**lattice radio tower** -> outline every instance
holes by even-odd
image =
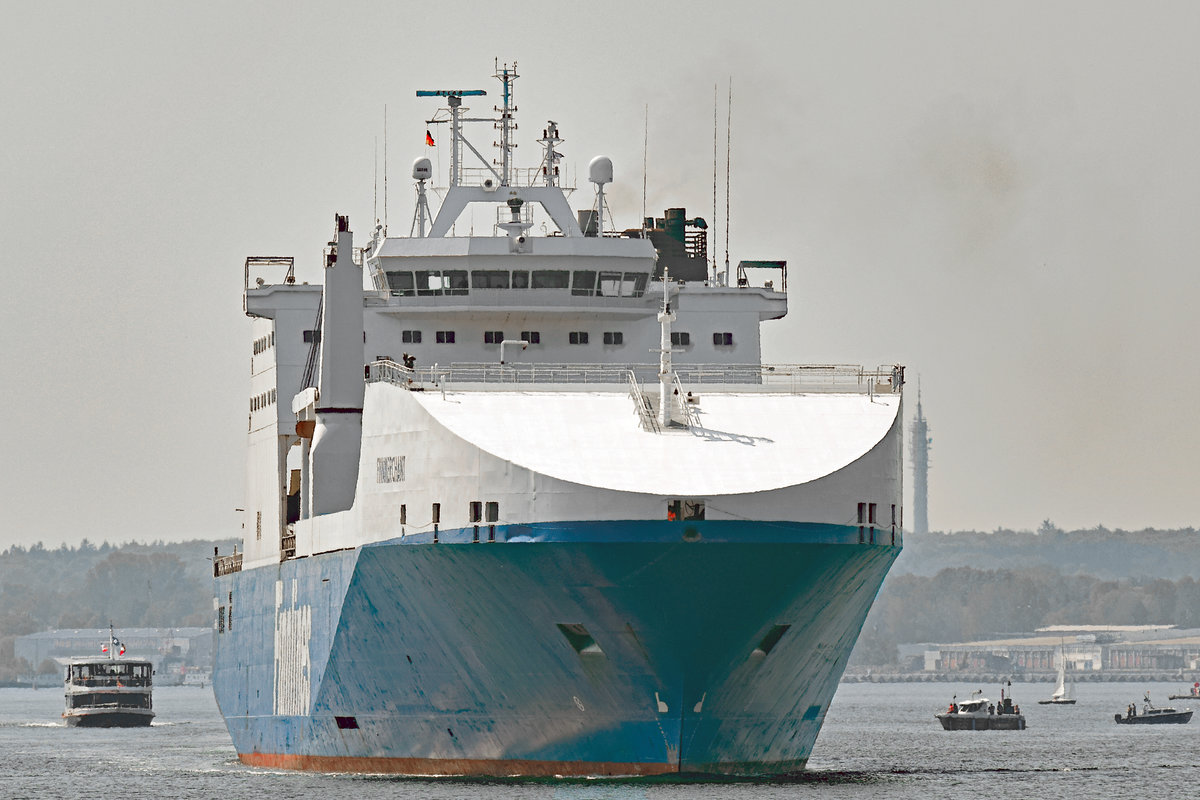
[[[918,381],[918,397],[916,415],[910,426],[913,479],[914,503],[914,532],[920,534],[929,533],[928,518],[928,486],[929,452],[932,439],[929,435],[929,429],[922,410],[920,385]]]

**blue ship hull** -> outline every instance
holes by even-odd
[[[289,768],[438,775],[640,775],[674,773],[778,775],[803,769],[871,601],[900,550],[883,531],[877,543],[859,543],[858,527],[778,522],[635,522],[565,523],[498,527],[492,543],[487,526],[409,537],[238,572],[216,579],[217,598],[229,607],[229,625],[217,635],[214,689],[239,756],[247,764]]]

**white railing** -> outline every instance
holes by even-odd
[[[634,403],[643,430],[657,433],[661,430],[649,400],[643,391],[633,371],[627,371],[630,388],[630,396]]]
[[[522,363],[501,365],[496,363],[458,363],[408,368],[387,359],[368,364],[367,381],[419,387],[455,385],[461,388],[471,384],[623,384],[631,380],[645,382],[658,381],[658,364],[618,364]],[[898,393],[903,383],[904,368],[898,365],[869,369],[855,365],[799,365],[675,364],[678,381],[694,389],[698,386],[759,387],[764,390],[796,393],[813,391],[876,394]]]
[[[682,418],[686,425],[689,431],[695,431],[699,426],[699,421],[691,399],[684,389],[681,383],[678,372],[673,373],[674,395],[677,398]]]

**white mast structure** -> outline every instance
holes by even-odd
[[[568,237],[581,237],[583,233],[557,181],[553,164],[561,157],[554,149],[554,145],[562,141],[557,135],[557,125],[551,121],[545,136],[547,168],[544,185],[513,186],[512,151],[516,146],[512,139],[517,126],[514,120],[513,87],[517,75],[515,63],[511,66],[497,66],[496,76],[503,84],[503,103],[495,108],[500,118],[472,118],[463,115],[462,97],[486,95],[485,90],[417,90],[417,97],[446,97],[449,110],[451,133],[451,158],[449,186],[446,195],[426,235],[432,238],[445,236],[469,203],[507,204],[511,211],[514,207],[513,200],[519,200],[516,209],[524,214],[525,203],[535,203],[541,205],[562,234]],[[501,156],[499,163],[489,162],[463,134],[463,123],[486,122],[499,129]],[[488,174],[480,183],[469,185],[464,182],[462,159],[464,147],[476,156]],[[511,236],[518,219],[514,217],[499,224]],[[444,124],[446,119],[430,119],[427,124]],[[533,223],[520,221],[527,228]]]
[[[663,308],[657,317],[661,327],[661,333],[659,353],[660,359],[659,381],[660,385],[659,412],[659,425],[664,430],[672,424],[672,409],[671,394],[673,390],[674,378],[671,355],[672,350],[671,324],[677,317],[671,306],[669,269],[664,265],[663,280]]]

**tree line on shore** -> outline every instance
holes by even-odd
[[[15,545],[0,553],[0,682],[12,680],[38,666],[21,663],[14,657],[14,640],[19,636],[51,629],[106,628],[110,621],[122,628],[205,626],[211,624],[213,546],[220,546],[227,552],[233,541],[203,541],[108,544],[95,544],[85,539],[76,547],[47,548],[40,542],[28,547]]]

